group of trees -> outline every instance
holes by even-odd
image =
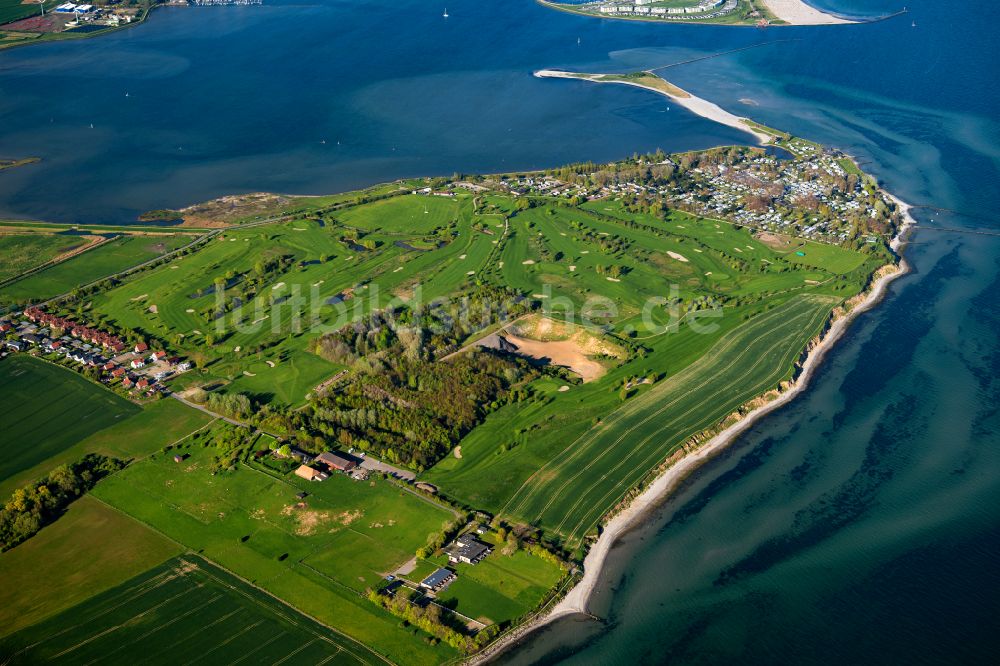
[[[436,362],[401,354],[376,355],[367,359],[369,367],[361,372],[361,376],[336,393],[313,402],[307,431],[322,442],[332,440],[342,447],[354,447],[420,470],[427,468],[449,452],[454,443],[482,421],[486,414],[509,402],[526,399],[531,393],[522,385],[537,375],[537,371],[521,359],[483,350],[468,352],[446,362]],[[316,445],[304,436],[298,440],[309,451]]]
[[[401,354],[410,359],[433,359],[445,354],[474,333],[502,321],[513,319],[534,309],[538,304],[511,288],[480,285],[463,295],[414,307],[402,306],[373,312],[365,319],[345,326],[316,340],[313,349],[317,354],[333,362],[356,366],[363,370],[377,366],[378,360],[392,354]]]
[[[368,599],[403,620],[404,623],[419,628],[433,637],[430,642],[443,641],[464,652],[471,652],[488,642],[487,638],[476,640],[466,635],[464,625],[454,615],[433,602],[422,605],[415,603],[415,599],[420,597],[421,593],[404,586],[400,586],[391,592],[368,591]]]
[[[57,467],[46,477],[35,483],[16,490],[0,511],[0,551],[8,550],[29,538],[47,524],[59,517],[72,502],[93,487],[100,479],[125,467],[124,461],[96,454],[89,454],[77,462]]]

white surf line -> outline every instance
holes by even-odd
[[[720,107],[714,103],[694,95],[689,92],[674,86],[679,91],[685,93],[688,97],[674,94],[636,82],[624,80],[612,80],[596,78],[601,74],[579,74],[565,71],[544,69],[534,72],[534,76],[541,78],[560,78],[610,84],[627,85],[651,91],[664,96],[700,116],[753,135],[760,145],[766,145],[772,140],[772,136],[763,132],[756,130],[749,124],[750,120],[736,115]]]

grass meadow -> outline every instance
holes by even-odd
[[[65,252],[77,247],[82,243],[82,239],[69,236],[50,234],[18,234],[0,234],[0,281],[7,280],[44,263]]]
[[[23,469],[0,481],[0,497],[6,498],[14,489],[45,476],[52,468],[78,460],[88,453],[97,453],[122,459],[134,459],[146,456],[195,432],[212,421],[211,417],[176,400],[163,399],[143,406],[141,410],[128,418],[122,419],[79,440],[62,449],[46,451],[47,455],[31,466]],[[0,364],[0,376],[4,365]]]
[[[0,587],[0,638],[42,621],[113,587],[182,552],[181,546],[89,496],[84,496],[72,504],[64,515],[31,538],[12,549],[0,554],[0,573],[4,582]]]
[[[71,291],[80,286],[121,271],[191,242],[191,237],[185,234],[165,235],[154,236],[121,236],[83,253],[0,288],[0,301],[30,302],[44,300]]]

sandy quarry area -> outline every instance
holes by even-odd
[[[592,381],[603,375],[606,370],[600,363],[589,358],[577,343],[571,340],[545,342],[509,335],[505,336],[507,340],[518,347],[518,353],[527,356],[538,359],[549,359],[551,364],[566,367],[582,377],[584,382]]]

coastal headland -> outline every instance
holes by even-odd
[[[12,414],[54,406],[11,435],[40,438],[33,424],[43,420],[57,435],[1,469],[0,482],[37,494],[54,466],[86,453],[114,453],[107,477],[90,490],[95,508],[183,551],[180,560],[146,562],[142,574],[191,584],[217,567],[254,595],[295,608],[287,621],[313,632],[317,621],[336,643],[316,642],[318,662],[339,648],[363,663],[431,664],[489,657],[551,618],[584,611],[613,542],[684,478],[754,421],[802,392],[823,355],[858,313],[873,305],[905,267],[897,250],[910,221],[907,209],[845,154],[731,114],[652,74],[578,74],[543,69],[537,76],[642,86],[707,117],[746,132],[760,145],[732,145],[679,153],[652,152],[602,164],[584,162],[538,171],[405,179],[328,197],[251,193],[140,215],[142,233],[93,226],[62,237],[40,222],[0,223],[0,256],[17,268],[0,286],[5,359],[0,364]],[[105,576],[12,636],[33,658],[77,647],[36,640],[75,622],[96,594],[126,594],[145,580]],[[38,547],[40,560],[66,556],[74,541],[46,539],[43,521],[19,520],[3,548]],[[103,403],[120,412],[110,445],[79,413]],[[183,616],[192,627],[208,625],[232,610],[205,606]],[[108,628],[99,617],[85,629],[87,650],[103,650]],[[31,604],[35,587],[25,582],[6,604],[12,615]],[[136,654],[150,647],[140,625],[126,645]],[[52,384],[75,392],[64,400],[44,400]],[[116,554],[108,551],[104,570],[116,571]],[[82,231],[95,238],[91,248],[79,244]],[[140,599],[129,614],[148,611]],[[71,401],[80,412],[57,411]]]

